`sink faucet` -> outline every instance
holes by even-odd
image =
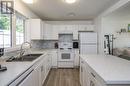
[[[32,47],[30,42],[26,42],[22,43],[20,50],[20,56],[18,57],[22,57],[25,52],[25,49],[24,51],[23,47],[25,44],[29,44],[31,49],[31,47]]]

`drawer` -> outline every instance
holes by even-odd
[[[70,62],[72,61],[68,62],[58,62],[58,67],[61,68],[73,68],[74,66],[74,62]]]

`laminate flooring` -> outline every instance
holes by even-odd
[[[48,77],[43,86],[80,86],[79,79],[79,69],[52,69],[50,72],[49,76]]]

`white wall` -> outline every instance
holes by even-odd
[[[98,53],[103,54],[104,50],[103,49],[103,45],[104,43],[102,41],[103,38],[102,33],[102,17],[100,16],[98,16],[94,21],[96,32],[97,30],[98,36]]]
[[[101,23],[103,23],[102,26],[103,30],[101,31],[103,31],[103,35],[108,34],[114,34],[114,36],[116,39],[114,41],[114,46],[113,44],[114,48],[115,48],[130,47],[130,33],[121,33],[121,34],[117,32],[119,32],[121,28],[126,28],[124,29],[128,30],[128,24],[130,24],[130,21],[122,20],[118,21],[120,20],[108,19],[106,18],[102,20],[104,21]]]
[[[119,32],[121,28],[126,28],[124,29],[128,30],[128,24],[130,24],[130,19],[129,21],[127,20],[120,20],[119,17],[117,21],[117,18],[115,19],[108,17],[109,18],[105,17],[106,18],[102,17],[99,17],[95,19],[95,27],[97,28],[98,36],[98,46],[99,50],[98,48],[100,54],[104,54],[104,49],[103,51],[104,45],[104,35],[106,35],[113,34],[116,39],[114,41],[114,46],[113,44],[114,48],[115,48],[130,47],[130,33],[122,33],[120,34],[116,32]]]
[[[113,42],[115,42],[114,45],[116,47],[122,47],[129,46],[130,42],[129,39],[130,41],[129,37],[130,38],[129,34],[119,35],[115,33],[120,30],[122,28],[127,28],[128,23],[130,23],[129,20],[125,21],[127,20],[117,20],[119,17],[114,20],[113,21],[112,16],[109,20],[109,17],[107,20],[106,16],[108,16],[112,13],[124,6],[124,8],[126,4],[129,3],[129,0],[119,0],[119,2],[118,2],[114,5],[109,8],[101,14],[96,18],[95,18],[94,22],[96,29],[98,33],[98,46],[99,44],[98,49],[100,54],[104,54],[104,49],[103,51],[104,45],[104,36],[105,34],[109,34],[113,33],[117,35],[114,35],[119,37]],[[120,12],[118,13],[116,13],[120,15],[120,17],[124,16],[120,14]],[[117,16],[115,14],[115,16],[113,18]],[[126,11],[127,13],[129,12],[127,11]],[[128,18],[129,19],[130,17]]]

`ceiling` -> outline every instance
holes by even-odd
[[[91,20],[93,19],[98,15],[109,7],[116,3],[116,2],[120,0],[77,0],[77,2],[73,4],[68,4],[63,1],[65,0],[34,0],[36,1],[32,4],[31,5],[27,4],[26,5],[36,14],[42,19],[47,20]]]
[[[108,19],[112,20],[125,21],[130,21],[130,2],[128,3],[116,10],[110,14],[109,14],[106,16],[104,16]]]

